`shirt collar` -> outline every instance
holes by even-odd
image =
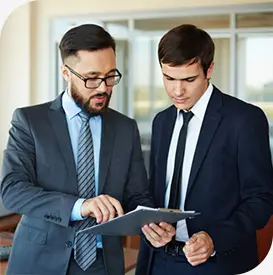
[[[209,101],[212,93],[213,91],[213,86],[210,82],[205,92],[197,102],[191,109],[190,111],[201,121],[203,121],[208,104]],[[179,116],[180,112],[179,108],[177,111],[177,115]]]
[[[77,105],[74,101],[69,95],[68,93],[68,89],[66,89],[62,97],[62,106],[69,120],[70,118],[70,120],[74,117],[80,112],[81,112],[81,108],[77,106]]]

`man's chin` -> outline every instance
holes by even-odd
[[[188,103],[186,104],[180,104],[174,103],[174,104],[177,109],[184,110],[190,110],[192,107],[192,105]]]
[[[87,111],[92,115],[100,115],[104,113],[105,113],[106,109],[107,111],[108,106],[103,106],[98,108],[96,105],[96,107],[92,106],[93,107],[89,107]]]

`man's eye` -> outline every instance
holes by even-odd
[[[191,82],[195,81],[195,78],[189,78],[191,79],[186,79],[186,82]]]
[[[166,79],[169,81],[173,81],[175,79],[167,76],[166,75]]]

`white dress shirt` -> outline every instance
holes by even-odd
[[[190,110],[194,115],[190,121],[188,127],[185,149],[183,164],[181,170],[182,168],[181,196],[180,209],[184,210],[185,199],[194,155],[198,139],[203,121],[204,117],[208,104],[210,98],[213,90],[212,84],[209,84],[207,89],[205,92],[195,105]],[[169,150],[167,163],[166,182],[165,205],[166,209],[168,207],[172,180],[174,168],[175,158],[176,149],[180,130],[183,124],[183,116],[180,112],[180,110],[177,110],[177,116],[173,132]],[[188,232],[185,220],[177,222],[177,227],[176,240],[186,242],[189,238]],[[193,209],[187,209],[190,210],[195,210]]]

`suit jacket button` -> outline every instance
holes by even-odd
[[[68,248],[72,247],[72,242],[71,241],[67,241],[66,244],[67,249]]]

